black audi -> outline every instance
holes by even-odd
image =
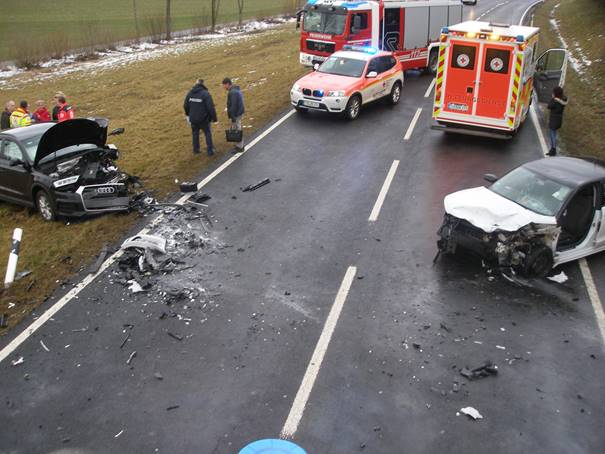
[[[74,119],[59,123],[44,123],[0,132],[0,200],[37,209],[45,220],[52,221],[59,216],[70,217],[79,217],[89,214],[129,210],[132,177],[118,169],[114,162],[120,156],[117,147],[107,143],[107,135],[116,135],[125,132],[120,128],[108,133],[108,121],[104,119]]]

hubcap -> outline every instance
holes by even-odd
[[[356,99],[355,98],[352,102],[350,109],[350,114],[352,118],[356,118],[358,116],[360,104],[358,100]]]
[[[42,216],[45,220],[48,220],[52,219],[52,209],[48,200],[46,196],[44,195],[40,195],[38,199],[38,203],[39,211]]]
[[[400,97],[400,88],[398,85],[394,87],[393,96],[392,98],[395,103],[399,101]]]

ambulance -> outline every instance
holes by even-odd
[[[433,111],[434,129],[491,137],[510,138],[515,134],[528,115],[534,89],[540,102],[547,102],[555,86],[564,84],[568,54],[565,49],[549,49],[536,58],[540,28],[473,21],[467,21],[441,30]]]
[[[309,0],[301,12],[300,63],[309,67],[324,61],[333,53],[342,49],[346,46],[367,46],[394,53],[401,62],[404,70],[431,67],[435,70],[437,62],[437,48],[431,53],[433,46],[438,43],[440,32],[443,27],[461,22],[463,18],[463,6],[459,0],[368,0],[360,1],[348,0]]]

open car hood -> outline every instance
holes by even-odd
[[[460,191],[447,195],[444,200],[444,205],[446,213],[466,221],[488,233],[498,230],[511,231],[516,231],[529,224],[549,224],[556,225],[556,218],[551,216],[544,216],[527,209],[518,204],[503,197],[484,187],[479,187]]]
[[[34,165],[36,165],[44,158],[61,149],[71,146],[82,144],[93,144],[101,148],[105,145],[107,138],[108,119],[89,119],[79,118],[65,121],[54,125],[44,133],[39,142],[35,158]]]

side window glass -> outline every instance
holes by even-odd
[[[375,58],[371,60],[368,66],[367,73],[374,72],[380,73],[379,68],[380,64],[379,63],[379,58]]]
[[[368,13],[358,13],[351,16],[350,33],[355,34],[359,32],[368,28]]]
[[[476,46],[453,45],[453,49],[451,65],[454,68],[468,70],[474,70],[475,64],[476,50]]]
[[[22,160],[23,158],[22,153],[19,147],[16,143],[4,140],[1,154],[1,158],[9,161],[16,160]]]
[[[486,51],[486,58],[484,67],[484,71],[491,73],[508,74],[510,59],[510,50],[494,49],[488,48]]]

